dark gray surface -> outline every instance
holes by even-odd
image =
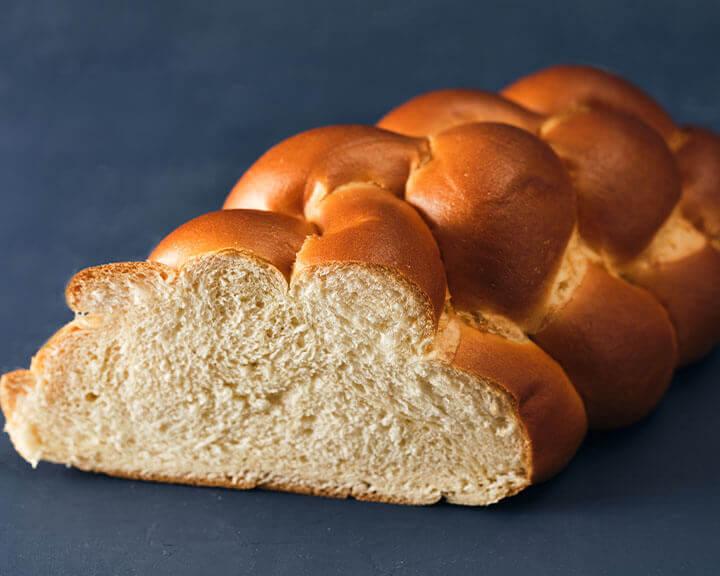
[[[720,129],[720,6],[715,2],[536,2],[532,0],[458,3],[330,3],[279,1],[187,6],[175,2],[108,6],[100,2],[4,2],[0,10],[0,237],[0,370],[25,367],[36,348],[69,317],[61,292],[73,271],[112,260],[142,259],[167,232],[187,219],[219,207],[228,189],[248,165],[273,142],[300,130],[327,123],[374,122],[386,109],[424,90],[459,85],[496,89],[529,70],[560,61],[580,61],[612,67],[654,94],[677,118]],[[247,493],[116,480],[42,463],[35,472],[14,453],[5,434],[0,440],[0,575],[47,574],[310,574],[333,573],[413,574],[720,574],[720,422],[720,350],[707,359],[680,373],[656,414],[629,430],[590,438],[567,470],[551,482],[487,510],[446,506],[411,508],[254,491]]]

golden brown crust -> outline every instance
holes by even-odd
[[[300,133],[277,144],[264,153],[240,179],[226,199],[222,209],[256,209],[289,214],[299,217],[303,217],[303,203],[305,184],[310,171],[319,159],[330,150],[347,140],[368,133],[367,126],[331,126],[318,128]]]
[[[675,129],[673,121],[661,106],[649,96],[626,80],[606,71],[582,65],[565,65],[547,68],[518,80],[500,92],[504,97],[532,111],[549,116],[565,112],[579,106],[586,106],[594,108],[607,108],[625,113],[638,118],[658,132],[667,140],[673,136]]]
[[[453,303],[461,309],[473,311],[494,311],[521,322],[535,314],[546,295],[573,229],[575,221],[575,197],[562,165],[547,145],[525,131],[507,125],[486,123],[466,125],[446,131],[433,138],[433,158],[415,173],[408,184],[405,199],[422,213],[438,242],[444,262]]]
[[[388,267],[397,271],[419,288],[432,307],[435,323],[439,318],[444,306],[446,291],[445,274],[437,245],[432,235],[418,214],[410,206],[387,191],[372,185],[346,187],[325,198],[316,209],[317,223],[323,235],[308,239],[298,256],[296,268],[300,270],[331,263],[358,262]]]
[[[304,201],[307,182],[314,170],[319,170],[312,176],[322,182],[324,176],[331,182],[348,182],[348,174],[357,173],[357,181],[362,182],[364,177],[371,177],[377,165],[386,167],[388,150],[401,146],[409,156],[414,145],[410,139],[369,126],[347,125],[322,127],[298,134],[281,142],[269,150],[242,176],[228,196],[224,204],[223,209],[239,208],[267,210],[302,217],[304,213]],[[324,171],[319,167],[332,153],[349,158],[346,163],[332,162]],[[397,181],[397,163],[391,163],[394,173],[393,181]],[[366,154],[352,153],[365,148]]]
[[[512,342],[501,337],[462,326],[460,338],[452,363],[459,368],[491,382],[509,394],[514,400],[519,418],[526,431],[530,445],[531,461],[530,479],[533,483],[548,479],[564,467],[574,454],[584,438],[587,428],[587,419],[582,400],[559,365],[532,342]]]
[[[429,152],[428,141],[410,138],[375,128],[374,132],[365,134],[357,138],[348,138],[342,145],[327,151],[323,157],[319,158],[308,175],[305,190],[304,210],[306,218],[316,221],[315,209],[318,203],[328,195],[345,185],[354,183],[371,184],[389,191],[402,198],[410,173],[427,159]]]
[[[716,248],[720,249],[720,136],[706,129],[694,127],[687,127],[682,130],[680,147],[675,151],[681,176],[683,193],[681,204],[683,215],[691,221],[697,228],[715,242]]]
[[[381,128],[402,134],[419,137],[433,135],[459,125],[481,122],[492,122],[509,124],[534,133],[538,132],[544,118],[496,94],[480,90],[464,89],[449,89],[430,92],[420,95],[390,111],[376,124]]]
[[[296,256],[307,236],[314,234],[316,230],[312,224],[304,220],[283,214],[253,210],[222,210],[198,217],[177,228],[158,245],[149,257],[150,261],[158,262],[177,269],[189,260],[204,254],[232,248],[251,251],[277,268],[289,279]]]
[[[580,233],[587,243],[596,250],[605,252],[618,259],[626,260],[635,256],[647,246],[660,226],[669,216],[680,197],[680,181],[672,154],[663,140],[656,132],[640,121],[630,116],[607,110],[582,109],[549,120],[542,129],[542,136],[565,163],[578,195],[578,221]]]
[[[640,268],[629,272],[629,277],[633,282],[650,290],[666,308],[677,332],[679,364],[687,364],[704,356],[720,339],[720,254],[706,243],[703,248],[677,260],[661,262],[649,267]]]
[[[617,279],[595,265],[590,265],[583,279],[569,301],[533,339],[561,365],[584,400],[591,428],[614,428],[630,424],[646,415],[661,399],[670,382],[677,358],[674,330],[665,310],[648,292]]]

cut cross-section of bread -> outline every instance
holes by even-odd
[[[583,405],[560,367],[529,340],[513,341],[472,329],[445,312],[437,324],[424,292],[389,267],[357,262],[300,267],[291,277],[283,265],[284,251],[297,250],[297,231],[286,232],[285,242],[262,243],[293,219],[269,213],[225,211],[203,218],[204,234],[230,247],[226,249],[184,253],[171,241],[157,260],[183,260],[176,268],[160,262],[113,264],[81,271],[68,285],[68,303],[79,315],[49,341],[34,359],[30,370],[10,373],[2,381],[2,405],[9,433],[18,451],[29,461],[47,460],[120,476],[242,488],[264,487],[318,494],[425,505],[443,498],[460,504],[489,504],[553,474],[568,462],[584,435],[586,422]],[[233,228],[237,242],[229,242],[227,221],[242,215],[247,226]],[[255,246],[242,241],[249,233]]]

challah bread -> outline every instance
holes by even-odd
[[[473,90],[445,90],[418,97],[387,115],[377,126],[335,126],[315,129],[289,138],[266,152],[240,179],[219,211],[196,218],[167,236],[145,262],[106,265],[81,271],[69,283],[66,300],[78,316],[39,351],[29,369],[5,374],[0,385],[0,400],[13,444],[28,461],[48,460],[121,476],[243,488],[257,486],[317,494],[416,504],[445,500],[463,504],[488,504],[553,475],[571,459],[588,427],[607,428],[630,424],[648,413],[662,398],[679,358],[683,363],[704,354],[719,338],[720,258],[717,251],[717,136],[698,129],[678,130],[659,105],[626,82],[604,72],[569,67],[550,72],[547,89],[533,76],[506,90],[506,97]],[[565,77],[565,96],[556,84]]]

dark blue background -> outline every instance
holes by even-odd
[[[716,2],[545,1],[435,2],[332,2],[266,1],[180,3],[4,2],[0,10],[0,195],[0,370],[26,367],[32,354],[70,315],[63,303],[63,284],[80,268],[110,261],[142,259],[167,232],[194,216],[217,208],[236,179],[269,145],[297,131],[328,123],[373,122],[391,107],[420,92],[438,87],[471,86],[496,90],[520,75],[556,62],[578,61],[611,67],[649,91],[680,120],[720,128],[720,5]],[[720,350],[679,375],[659,409],[641,424],[624,431],[590,437],[568,469],[555,479],[487,510],[449,506],[410,508],[255,491],[237,492],[116,480],[42,463],[35,472],[15,454],[5,434],[0,440],[0,574],[142,574],[243,573],[294,574],[348,573],[397,574],[718,574],[720,570],[720,422]]]

